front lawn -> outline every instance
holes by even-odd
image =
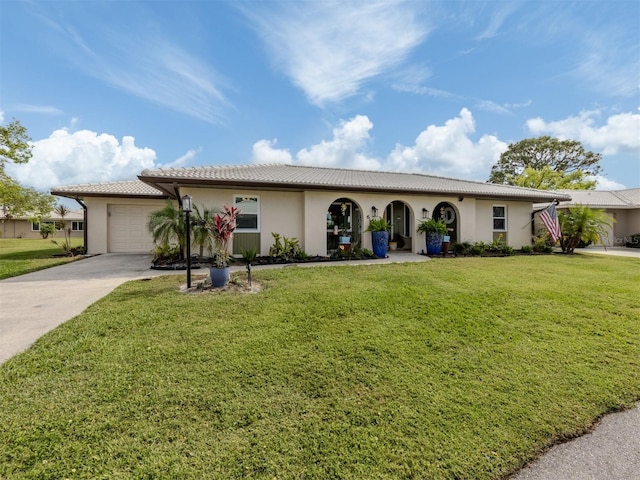
[[[19,238],[15,239],[0,238],[0,279],[8,278],[66,263],[75,259],[71,257],[52,257],[55,255],[64,253],[63,249],[59,246],[53,243],[51,239],[23,239]],[[71,238],[71,247],[81,246],[84,240],[80,238]],[[56,238],[56,241],[61,244],[64,240]]]
[[[299,268],[252,272],[265,288],[259,294],[219,293],[183,294],[176,288],[184,276],[129,282],[0,367],[0,479],[118,478],[291,479],[505,478],[552,444],[585,432],[601,414],[633,405],[640,397],[640,260],[581,255],[533,257],[467,258],[412,264]]]

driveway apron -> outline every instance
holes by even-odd
[[[0,281],[0,363],[4,362],[16,354],[30,347],[38,338],[59,325],[79,314],[93,303],[106,295],[123,283],[132,279],[148,277],[168,273],[150,270],[151,255],[119,254],[107,254],[87,258],[59,266],[7,279]]]

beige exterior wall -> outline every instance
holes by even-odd
[[[42,238],[39,231],[32,230],[32,225],[31,221],[25,220],[2,220],[0,223],[0,236],[3,238],[24,238],[35,239]],[[83,231],[71,231],[71,238],[82,238],[84,234]],[[60,231],[56,231],[53,236],[47,237],[50,239],[55,239],[64,238],[64,234]],[[67,221],[71,227],[71,221],[81,221],[83,220],[74,218],[73,220],[67,220]]]

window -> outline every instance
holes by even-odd
[[[51,224],[55,226],[55,222],[53,221],[44,221],[42,222],[31,222],[31,230],[34,231],[40,231],[40,225],[43,224]]]
[[[331,204],[327,213],[327,231],[334,231],[334,229],[345,234],[353,231],[352,230],[351,218],[352,212],[352,203],[347,201],[340,201],[340,200]]]
[[[237,232],[259,232],[259,224],[260,226],[259,217],[259,197],[254,196],[250,197],[240,196],[234,196],[234,204],[241,212],[237,218]]]
[[[499,206],[493,205],[493,231],[499,231],[503,232],[507,230],[506,217],[506,206]]]
[[[72,227],[72,231],[83,231],[84,229],[84,222],[82,221],[72,221],[71,223]]]

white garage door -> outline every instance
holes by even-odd
[[[156,211],[164,207],[161,203],[160,205],[108,205],[108,251],[114,253],[150,253],[154,248],[152,237],[147,228],[148,217],[151,212]]]

